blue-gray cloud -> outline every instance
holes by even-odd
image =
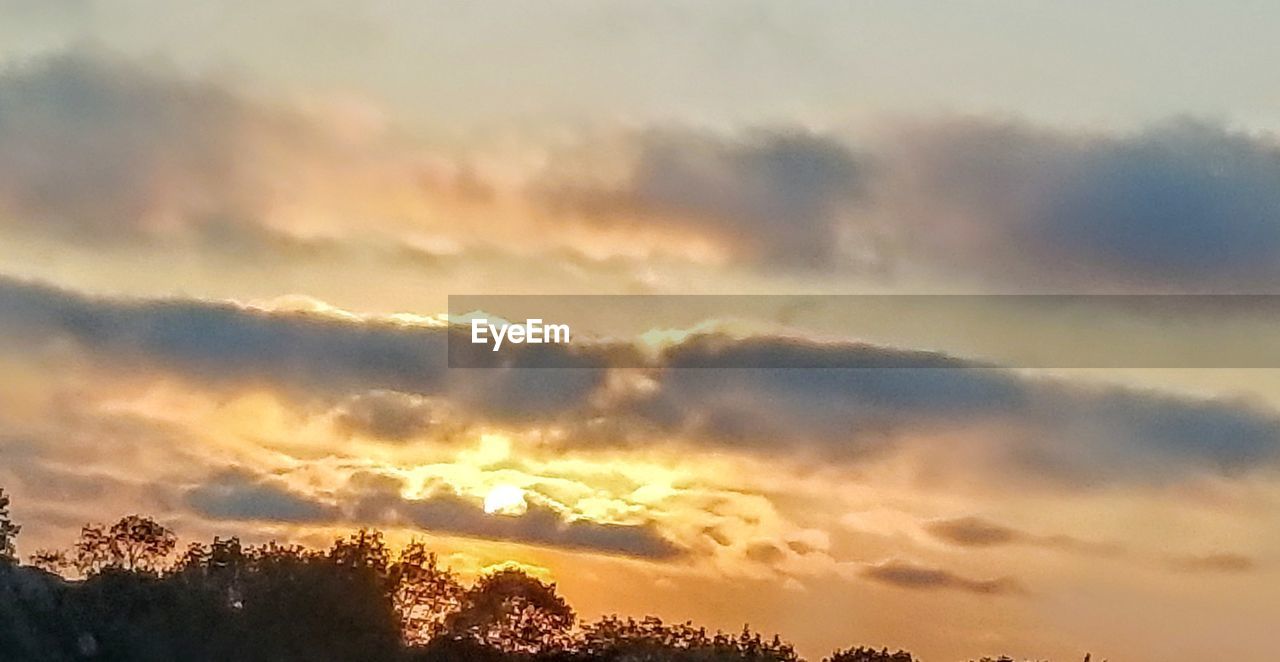
[[[244,472],[230,471],[216,477],[209,482],[190,489],[184,494],[187,505],[204,516],[214,519],[307,523],[328,522],[337,520],[339,512],[335,506],[296,494],[280,483],[258,478]]]
[[[1280,145],[1273,136],[1229,130],[1218,123],[1178,118],[1130,133],[1084,133],[1022,123],[966,119],[913,123],[856,149],[840,137],[784,127],[729,134],[667,129],[636,133],[630,144],[631,157],[622,181],[592,182],[587,167],[553,167],[537,192],[555,208],[604,224],[626,222],[676,226],[712,237],[742,263],[826,269],[848,268],[919,269],[946,276],[979,277],[1002,289],[1053,291],[1269,291],[1280,273]]]
[[[395,436],[424,424],[423,399],[385,395],[390,392],[435,398],[466,416],[520,425],[555,426],[568,434],[555,436],[566,444],[622,445],[656,438],[755,453],[854,461],[916,443],[980,445],[992,471],[1016,472],[1030,480],[1050,479],[1078,486],[1133,482],[1163,482],[1205,472],[1229,476],[1275,466],[1280,457],[1280,416],[1243,400],[1192,398],[1112,386],[1092,386],[972,364],[953,357],[853,343],[813,342],[764,336],[744,339],[695,337],[666,351],[657,365],[642,371],[653,387],[631,391],[606,379],[613,364],[636,365],[617,345],[540,346],[502,358],[510,366],[479,369],[448,369],[445,330],[375,319],[359,320],[296,312],[269,312],[226,304],[184,300],[137,300],[96,298],[35,284],[0,279],[0,350],[28,355],[46,346],[76,347],[87,360],[132,375],[155,373],[180,377],[207,388],[267,387],[300,399],[319,398],[325,406],[352,405],[352,396],[383,391],[376,412],[365,411],[363,421]],[[738,368],[742,365],[768,366],[771,361],[805,368]]]
[[[763,452],[800,451],[849,459],[893,449],[915,438],[950,439],[949,443],[999,443],[998,455],[1026,474],[1081,485],[1133,480],[1163,481],[1197,470],[1232,475],[1280,462],[1280,416],[1242,400],[1196,399],[1121,387],[1099,387],[1030,376],[928,353],[850,343],[819,343],[772,337],[709,340],[696,337],[669,350],[657,386],[617,405],[614,414],[640,427],[710,443]],[[621,438],[608,426],[595,435],[587,425],[585,440]],[[767,366],[773,362],[807,368],[739,368],[743,365]]]
[[[89,51],[73,51],[9,67],[0,74],[0,208],[5,222],[36,226],[69,240],[122,241],[144,235],[253,216],[266,193],[250,156],[265,137],[304,145],[307,139],[304,126],[250,105],[221,87],[206,82],[185,81],[161,71]]]
[[[733,136],[674,130],[651,130],[634,137],[634,153],[623,182],[589,182],[567,179],[553,168],[541,186],[541,195],[555,210],[574,213],[597,223],[637,222],[679,226],[707,234],[730,248],[743,260],[767,265],[812,268],[832,266],[839,258],[842,232],[849,220],[849,212],[864,199],[869,167],[862,156],[840,142],[802,129],[785,128],[755,131]]]
[[[264,221],[273,202],[296,169],[339,159],[334,137],[314,120],[290,108],[261,103],[216,80],[180,76],[175,70],[89,48],[79,48],[22,61],[0,69],[0,227],[19,237],[31,235],[68,243],[122,249],[182,250],[225,259],[223,266],[234,264],[280,266],[318,262],[324,264],[375,262],[387,267],[417,270],[436,268],[449,259],[376,233],[341,239],[296,236]]]
[[[1180,119],[1128,134],[1071,133],[1024,124],[969,120],[915,126],[887,151],[893,172],[883,197],[889,214],[902,225],[904,253],[938,269],[981,274],[1006,287],[1039,289],[1068,287],[1083,290],[1270,291],[1280,271],[1280,144],[1270,135],[1232,131],[1216,123]]]
[[[666,128],[637,131],[610,153],[625,160],[619,179],[597,180],[598,164],[555,158],[530,193],[540,204],[595,225],[639,224],[673,227],[703,235],[741,263],[757,266],[811,269],[922,269],[934,276],[980,278],[1001,289],[1052,291],[1269,291],[1280,274],[1280,144],[1268,134],[1233,131],[1210,121],[1174,120],[1129,133],[1086,133],[1013,122],[970,119],[922,122],[857,145],[835,135],[789,126],[721,132]],[[82,48],[23,62],[0,71],[0,226],[74,242],[105,242],[119,246],[172,245],[246,259],[327,260],[356,257],[399,266],[433,266],[444,258],[404,248],[395,238],[339,241],[296,237],[263,224],[262,217],[289,170],[263,165],[277,156],[309,162],[342,158],[325,130],[287,108],[264,105],[216,82]],[[484,188],[477,180],[461,189]]]
[[[337,420],[339,425],[350,432],[359,432],[390,441],[405,441],[437,425],[438,413],[432,403],[419,396],[393,391],[372,391],[352,397],[340,407]]]
[[[375,389],[420,394],[446,394],[489,415],[508,417],[540,416],[580,405],[602,380],[608,357],[590,350],[582,352],[554,345],[528,346],[505,367],[476,370],[448,370],[447,361],[448,334],[443,329],[382,320],[354,321],[308,312],[271,312],[228,304],[175,299],[155,300],[101,299],[43,285],[0,277],[0,348],[24,352],[53,343],[70,342],[100,362],[135,372],[168,371],[213,387],[262,385],[300,396],[342,397]],[[579,369],[551,372],[527,368],[563,366]]]

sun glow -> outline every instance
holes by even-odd
[[[515,515],[522,514],[526,511],[527,507],[524,490],[512,485],[498,485],[491,489],[484,499],[484,509],[486,513]]]

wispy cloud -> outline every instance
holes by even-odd
[[[1218,553],[1199,555],[1188,555],[1171,557],[1167,560],[1169,567],[1179,572],[1196,573],[1246,574],[1258,570],[1259,564],[1256,559],[1242,554],[1222,552]]]
[[[980,595],[1001,596],[1022,594],[1026,592],[1019,582],[1012,578],[976,579],[967,578],[947,570],[935,568],[898,560],[893,560],[869,566],[862,572],[863,576],[873,581],[900,588],[912,590],[952,590],[966,592]]]
[[[1019,545],[1038,547],[1083,554],[1108,556],[1122,554],[1126,551],[1123,546],[1113,543],[1089,541],[1063,534],[1040,535],[977,517],[961,517],[963,518],[936,520],[926,525],[926,530],[934,537],[957,546],[979,548]]]

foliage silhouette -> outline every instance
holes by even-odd
[[[547,584],[519,570],[506,568],[483,577],[463,595],[461,607],[446,619],[446,631],[454,638],[469,639],[505,653],[524,654],[541,654],[565,648],[569,641],[569,634],[576,618],[572,609],[556,592],[554,584]]]
[[[745,627],[738,633],[710,632],[691,623],[668,624],[653,616],[638,619],[610,616],[579,625],[574,611],[552,585],[513,567],[487,573],[467,586],[419,540],[393,552],[380,532],[362,529],[322,550],[272,543],[248,547],[236,538],[214,538],[209,544],[193,543],[175,555],[176,535],[151,518],[129,515],[109,527],[88,524],[69,550],[38,550],[28,566],[16,564],[14,540],[19,528],[9,520],[7,499],[0,491],[0,535],[6,561],[0,564],[0,662],[125,661],[244,661],[589,662],[800,662],[793,647],[776,636],[767,638]],[[909,653],[858,647],[834,652],[823,662],[917,662]],[[1007,662],[1010,658],[984,658],[982,662]],[[58,573],[72,570],[76,576],[69,580]]]
[[[608,616],[598,621],[584,626],[577,642],[576,650],[583,659],[598,660],[625,660],[629,662],[658,662],[664,660],[677,660],[691,662],[703,662],[739,660],[765,662],[791,662],[799,659],[793,648],[775,635],[771,640],[745,628],[736,636],[718,632],[709,635],[705,628],[695,627],[691,622],[669,625],[652,616],[639,619]]]
[[[911,654],[900,650],[892,653],[885,649],[876,650],[871,648],[859,647],[834,652],[825,662],[915,662]]]
[[[10,498],[0,487],[0,563],[11,563],[16,561],[16,549],[15,538],[21,532],[21,527],[12,521],[9,511]]]
[[[172,531],[148,517],[128,515],[106,529],[101,525],[87,525],[82,528],[80,539],[75,543],[69,556],[73,564],[82,575],[96,574],[107,569],[144,572],[155,572],[174,549],[177,538]]]
[[[392,600],[399,622],[405,643],[409,645],[422,645],[443,634],[448,617],[460,608],[464,594],[464,588],[452,571],[439,565],[437,556],[420,541],[411,541],[400,553],[396,561],[389,567],[389,578],[393,587]]]

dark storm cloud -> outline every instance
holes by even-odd
[[[631,221],[676,225],[713,236],[729,246],[743,259],[768,265],[811,268],[831,265],[837,257],[849,211],[863,199],[868,169],[862,158],[838,141],[802,129],[757,130],[733,136],[674,130],[653,130],[634,136],[634,153],[622,183],[596,183],[562,180],[560,172],[549,172],[540,192],[553,208],[582,215],[597,222]]]
[[[1195,291],[1268,290],[1280,272],[1280,146],[1272,136],[1232,131],[1213,123],[1179,119],[1130,134],[1088,134],[1049,130],[1029,125],[973,120],[913,126],[887,153],[895,171],[884,194],[889,214],[903,224],[906,245],[933,266],[985,274],[1003,284],[1035,287],[1078,286],[1109,291],[1128,288]]]
[[[1021,585],[1013,578],[977,579],[970,579],[949,571],[896,560],[870,566],[861,574],[868,579],[891,586],[912,590],[954,590],[982,595],[999,596],[1026,593]]]

